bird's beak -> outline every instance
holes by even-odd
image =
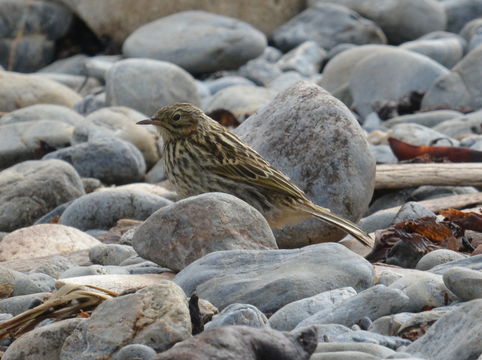
[[[161,125],[161,122],[157,120],[149,119],[144,119],[146,120],[142,120],[136,123],[139,125]]]

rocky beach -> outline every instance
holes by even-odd
[[[482,360],[482,0],[368,0],[202,1],[180,0],[0,0],[0,354],[2,360],[225,360],[370,360],[393,359],[430,360]],[[299,186],[314,203],[356,223],[374,239],[371,248],[364,247],[351,236],[315,218],[274,230],[259,211],[237,197],[219,191],[181,198],[167,176],[163,161],[164,144],[154,125],[138,126],[139,121],[150,118],[161,106],[175,103],[192,103],[233,132]]]

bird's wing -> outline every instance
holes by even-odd
[[[222,163],[212,163],[207,166],[207,170],[226,178],[263,187],[271,191],[292,196],[296,198],[301,198],[305,200],[306,196],[303,191],[296,186],[290,179],[270,164],[259,154],[254,150],[242,142],[238,137],[231,133],[225,132],[222,140],[218,140],[218,146],[227,148],[222,150],[224,155]]]

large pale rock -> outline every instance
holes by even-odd
[[[428,90],[439,77],[448,73],[448,69],[428,57],[407,50],[397,49],[392,49],[389,51],[385,50],[368,57],[361,61],[352,72],[349,86],[353,99],[353,106],[359,114],[364,117],[373,112],[373,105],[380,101],[393,100],[398,100],[408,95],[414,91],[424,92]]]
[[[194,78],[188,73],[177,65],[167,62],[148,59],[126,59],[118,62],[108,70],[106,77],[106,101],[109,106],[127,106],[150,116],[161,106],[178,102],[188,102],[198,105],[200,100]]]
[[[315,41],[322,49],[329,50],[341,43],[351,43],[360,45],[370,43],[386,43],[386,38],[382,31],[375,23],[360,16],[346,7],[334,4],[320,4],[305,10],[274,31],[273,36],[273,40],[276,46],[281,49],[287,51],[306,41],[311,40]]]
[[[64,320],[46,325],[32,330],[24,334],[10,345],[2,356],[3,360],[21,360],[25,359],[36,360],[58,360],[64,341],[76,327],[82,323],[86,319],[78,318]]]
[[[220,193],[209,193],[188,198],[156,211],[136,231],[132,240],[134,248],[140,256],[161,265],[177,271],[181,270],[194,261],[211,252],[223,250],[260,250],[277,249],[276,241],[266,220],[258,211],[243,201],[231,195]]]
[[[313,245],[299,249],[287,250],[240,250],[220,251],[209,254],[189,265],[175,276],[175,282],[181,286],[188,295],[196,292],[200,298],[207,299],[217,307],[221,309],[234,302],[246,303],[254,305],[264,312],[273,312],[291,302],[315,295],[321,292],[351,286],[357,291],[365,289],[370,286],[373,280],[373,267],[366,260],[339,244],[328,243]]]
[[[42,78],[37,76],[5,71],[0,71],[0,112],[7,112],[31,105],[43,103],[63,105],[68,107],[72,107],[82,99],[81,96],[69,88],[54,81]]]
[[[203,11],[185,11],[168,16],[147,24],[134,31],[125,41],[123,47],[123,53],[128,57],[135,57],[150,58],[174,63],[191,73],[204,73],[222,70],[236,69],[250,59],[254,58],[262,53],[267,44],[265,35],[248,24],[233,18],[213,14]]]
[[[270,359],[283,360],[308,360],[316,347],[317,341],[316,330],[310,327],[293,333],[286,333],[266,328],[262,329],[244,326],[227,326],[207,330],[196,336],[177,344],[171,349],[152,358],[152,360],[235,360],[266,360]]]
[[[98,240],[83,232],[71,227],[58,224],[40,224],[19,229],[5,236],[0,243],[0,261],[4,261],[18,259],[28,259],[33,257],[41,257],[71,253],[76,251],[88,249],[100,244]]]
[[[57,160],[50,160],[46,161],[26,161],[4,170],[0,174],[0,231],[12,231],[18,228],[30,225],[37,219],[59,205],[83,195],[84,191],[80,177],[72,166],[65,162]]]
[[[144,24],[162,17],[182,11],[197,9],[219,14],[238,18],[254,26],[267,34],[290,19],[305,7],[305,0],[285,0],[281,2],[271,1],[247,0],[228,2],[224,0],[107,0],[100,1],[94,0],[85,0],[80,2],[76,0],[60,0],[70,8],[95,32],[98,37],[111,39],[115,44],[120,45],[135,29]]]
[[[16,124],[32,121],[56,121],[75,126],[84,122],[84,117],[68,107],[54,104],[37,104],[28,106],[11,112],[4,115],[0,118],[0,125],[11,124],[15,123]]]
[[[64,360],[81,360],[110,358],[125,344],[134,343],[147,345],[160,352],[166,350],[177,342],[181,341],[191,336],[191,321],[186,297],[182,290],[171,281],[163,280],[158,284],[140,290],[135,293],[113,298],[104,302],[95,309],[91,316],[77,327],[65,341],[59,357]]]
[[[425,334],[407,347],[404,351],[414,354],[420,355],[430,360],[469,360],[476,359],[482,352],[482,324],[480,320],[480,315],[482,312],[482,298],[468,302],[446,314],[433,324]]]
[[[309,0],[309,4],[313,6],[318,4],[329,3],[334,3],[345,6],[355,11],[365,17],[372,20],[382,28],[390,43],[399,44],[409,40],[413,40],[423,35],[434,31],[445,30],[447,20],[443,5],[435,0],[384,0],[381,2],[378,0]]]
[[[482,108],[482,89],[480,85],[482,81],[482,74],[480,71],[482,64],[482,46],[480,46],[467,54],[464,58],[453,67],[451,71],[438,78],[430,87],[424,97],[422,103],[422,109],[444,108],[457,109],[464,111],[472,111]]]
[[[374,185],[375,161],[369,149],[365,135],[351,112],[338,100],[318,86],[307,82],[299,82],[278,95],[274,100],[244,122],[234,131],[272,164],[290,177],[317,204],[331,209],[334,213],[356,221],[365,213],[372,196]],[[343,236],[342,232],[318,220],[309,220],[295,226],[288,226],[274,233],[280,247],[294,248],[313,243],[338,240]]]

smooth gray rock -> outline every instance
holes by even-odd
[[[428,145],[433,145],[432,142],[438,139],[443,139],[443,141],[438,141],[436,145],[445,146],[458,146],[459,142],[457,140],[449,138],[444,134],[425,126],[413,123],[400,123],[395,125],[390,129],[389,134],[392,137],[415,146]]]
[[[319,4],[303,11],[275,30],[272,35],[275,46],[285,51],[289,50],[308,40],[315,41],[322,49],[329,50],[341,43],[351,43],[360,45],[370,43],[385,43],[386,39],[385,35],[377,25],[345,7],[337,4]]]
[[[184,269],[187,265],[211,252],[225,250],[259,250],[278,249],[276,241],[266,220],[257,210],[241,200],[231,195],[223,193],[207,193],[182,200],[155,212],[137,229],[132,240],[134,248],[140,256],[166,267],[178,271]]]
[[[447,249],[438,249],[428,253],[421,258],[416,265],[416,269],[421,270],[429,270],[438,265],[454,261],[459,260],[465,259],[467,257],[460,253]]]
[[[236,117],[239,122],[243,122],[247,118],[256,112],[260,108],[268,104],[275,96],[277,92],[272,89],[257,86],[235,85],[222,89],[209,98],[203,106],[203,110],[208,113],[221,109],[228,110]]]
[[[407,274],[390,284],[388,288],[401,290],[409,297],[410,301],[398,310],[409,312],[419,312],[428,307],[438,307],[446,305],[457,299],[455,295],[445,286],[441,276],[428,272],[419,271]]]
[[[219,78],[206,80],[203,82],[207,87],[212,95],[221,90],[228,87],[240,85],[245,86],[254,86],[255,84],[247,78],[240,76],[232,75],[228,75]]]
[[[57,160],[50,160],[46,161],[25,161],[0,172],[0,231],[12,231],[18,228],[30,225],[38,218],[63,203],[76,198],[84,194],[81,180],[74,168],[68,163]]]
[[[469,269],[478,270],[482,270],[482,254],[476,255],[459,260],[452,261],[442,264],[436,266],[430,269],[430,272],[437,274],[442,275],[451,268],[456,267],[463,267]]]
[[[43,148],[62,148],[70,145],[70,141],[74,128],[72,125],[56,121],[42,120],[40,121],[30,121],[0,125],[0,169],[4,169],[23,161],[41,158],[44,154]]]
[[[480,321],[480,315],[482,312],[482,299],[478,299],[466,303],[443,316],[431,326],[425,335],[421,337],[404,349],[407,353],[423,356],[429,359],[446,360],[465,360],[476,359],[482,352],[482,324]]]
[[[86,96],[75,104],[74,109],[78,112],[83,115],[87,115],[95,111],[107,106],[106,101],[106,97],[105,92],[101,92],[97,94],[90,94]]]
[[[315,41],[306,41],[284,55],[277,61],[276,65],[283,71],[289,71],[293,70],[305,76],[310,76],[319,72],[322,61],[326,58],[327,54]]]
[[[383,0],[383,6],[376,0],[309,0],[308,4],[313,6],[325,3],[335,3],[346,6],[363,16],[373,21],[382,28],[390,43],[398,44],[418,38],[423,35],[434,31],[445,30],[446,22],[446,16],[443,5],[433,0],[406,0],[402,1],[394,0]]]
[[[105,83],[107,71],[118,61],[122,60],[124,58],[120,55],[98,55],[89,58],[85,64],[85,69],[88,75],[96,78]]]
[[[347,299],[334,308],[331,308],[320,311],[300,322],[296,327],[299,328],[315,324],[330,324],[334,323],[349,326],[357,324],[363,317],[367,317],[373,320],[386,315],[394,313],[404,308],[410,299],[400,290],[391,288],[381,285],[376,285],[361,292],[357,295]]]
[[[103,86],[99,80],[95,78],[88,78],[84,76],[56,73],[45,73],[37,73],[36,76],[42,78],[51,80],[61,84],[75,91],[81,95],[84,96],[97,93],[103,90]]]
[[[34,329],[25,333],[10,345],[2,356],[2,359],[11,360],[21,360],[25,359],[40,360],[53,360],[60,359],[60,355],[63,344],[65,340],[76,327],[86,320],[81,318],[74,318],[72,319],[67,319],[56,322],[40,327]]]
[[[196,336],[177,344],[171,349],[156,356],[152,360],[221,360],[225,359],[238,360],[259,360],[263,359],[292,360],[308,360],[316,347],[316,332],[314,328],[306,328],[294,333],[286,333],[266,328],[261,329],[244,326],[226,326],[207,330]]]
[[[261,56],[257,58],[249,61],[245,65],[241,66],[238,70],[239,75],[243,76],[252,81],[257,85],[264,86],[268,85],[272,81],[277,77],[282,74],[282,70],[278,66],[277,64],[270,61]]]
[[[482,75],[479,70],[482,65],[482,47],[479,46],[468,54],[459,62],[454,66],[450,72],[439,77],[429,88],[422,101],[422,110],[427,109],[446,108],[465,111],[465,112],[480,109],[482,106],[482,91],[480,84],[482,81]]]
[[[136,251],[131,246],[118,244],[102,244],[89,249],[89,258],[91,262],[95,264],[106,265],[120,265],[123,261],[132,256],[137,255]]]
[[[40,273],[30,273],[26,274],[17,272],[15,274],[15,282],[14,284],[15,288],[12,295],[13,296],[25,295],[51,291],[55,290],[55,279],[46,274]]]
[[[356,351],[367,354],[372,355],[379,358],[386,358],[387,356],[395,354],[395,351],[380,345],[375,344],[363,343],[336,343],[332,342],[330,343],[319,343],[315,351],[314,355],[323,353],[326,354],[339,352]]]
[[[463,58],[466,43],[464,39],[456,34],[441,32],[430,33],[416,40],[406,42],[400,45],[400,48],[412,51],[429,57],[444,66],[450,69]]]
[[[468,301],[480,298],[482,298],[482,272],[461,267],[452,267],[443,274],[443,280],[448,289],[452,291],[457,297],[463,301]]]
[[[155,356],[156,354],[155,350],[148,346],[140,344],[130,344],[121,348],[112,359],[115,360],[148,360]]]
[[[72,261],[65,257],[61,256],[52,256],[45,262],[39,266],[33,269],[32,272],[43,273],[48,275],[54,278],[58,278],[60,274],[69,269],[77,265],[72,262]]]
[[[225,70],[236,69],[250,59],[254,58],[262,53],[267,44],[265,35],[250,25],[237,19],[206,12],[193,10],[180,12],[167,16],[146,24],[135,30],[125,41],[123,45],[123,52],[127,57],[148,58],[174,63],[191,73],[204,73]]]
[[[359,223],[359,226],[368,233],[373,232],[376,230],[384,229],[388,227],[393,224],[393,220],[397,213],[398,212],[392,211],[383,211],[379,212],[376,212],[368,216],[361,219]]]
[[[289,303],[326,291],[343,287],[353,287],[357,292],[370,286],[373,280],[373,267],[366,260],[341,245],[333,243],[311,245],[300,249],[286,250],[267,250],[263,251],[249,250],[241,250],[221,251],[209,254],[191,264],[176,275],[174,281],[181,286],[188,295],[196,292],[200,298],[206,299],[221,309],[236,301],[254,305],[264,312],[274,312]],[[243,272],[238,272],[241,267]]]
[[[398,116],[388,120],[383,123],[384,127],[390,128],[397,124],[404,123],[413,123],[427,127],[431,128],[447,120],[450,120],[458,117],[464,114],[457,111],[451,110],[432,110],[434,111],[429,111],[412,114]]]
[[[77,54],[69,57],[57,60],[42,68],[37,71],[37,73],[55,73],[75,75],[83,76],[87,75],[87,72],[85,66],[86,63],[89,58],[86,54]]]
[[[44,293],[36,293],[25,295],[20,295],[0,300],[0,313],[7,313],[15,316],[35,306],[35,304],[40,304],[44,301],[50,297],[50,293]]]
[[[374,105],[381,101],[392,100],[396,101],[406,96],[411,92],[416,91],[422,92],[427,91],[440,76],[448,73],[448,69],[431,59],[424,56],[407,50],[399,49],[382,49],[384,50],[365,58],[353,69],[349,83],[349,88],[352,94],[353,100],[353,106],[360,115],[364,117],[371,113]]]
[[[465,24],[474,19],[482,15],[482,0],[444,0],[440,2],[444,8],[447,15],[447,31],[455,33],[459,32],[463,28]]]
[[[243,325],[258,328],[269,328],[268,320],[264,314],[254,306],[249,304],[243,304],[235,303],[226,307],[218,314],[214,316],[212,320],[205,325],[205,330],[217,327],[231,325]]]
[[[341,288],[323,292],[314,296],[305,298],[297,301],[292,302],[284,306],[273,314],[269,319],[269,323],[272,328],[282,331],[289,331],[293,329],[303,320],[318,312],[328,308],[334,308],[347,299],[357,294],[353,288],[348,287],[346,288]]]
[[[467,53],[473,50],[477,47],[482,44],[482,18],[477,18],[465,24],[464,28],[460,31],[460,35],[468,42],[467,49]]]
[[[281,74],[268,83],[268,87],[278,92],[282,92],[291,87],[300,81],[306,80],[306,78],[296,71],[286,71]]]
[[[178,102],[188,102],[196,105],[200,105],[200,98],[197,92],[197,87],[194,79],[191,75],[181,68],[174,64],[162,61],[147,59],[126,59],[118,62],[107,72],[106,79],[106,101],[109,106],[127,106],[150,116],[161,106]]]
[[[139,126],[136,123],[141,120],[148,118],[148,116],[126,107],[121,106],[117,107],[110,107],[101,109],[91,113],[85,118],[86,122],[110,131],[114,135],[133,144],[140,150],[144,157],[147,167],[150,168],[159,160],[158,137],[157,132],[151,131],[147,127]]]
[[[474,194],[479,192],[476,188],[469,186],[435,186],[425,185],[417,188],[412,191],[411,196],[413,200],[417,201],[433,199],[449,196],[455,195],[468,194]]]
[[[131,219],[144,220],[157,210],[164,206],[171,204],[171,201],[157,195],[133,190],[121,189],[113,189],[100,192],[91,193],[81,197],[68,206],[60,218],[59,223],[65,225],[72,226],[82,230],[97,229],[108,229],[112,227],[116,224],[117,220],[125,218]]]
[[[64,279],[81,277],[93,275],[125,275],[130,274],[129,269],[125,267],[121,266],[112,266],[106,265],[106,266],[94,264],[95,265],[81,266],[76,266],[68,269],[60,274],[58,278],[60,279]]]
[[[105,358],[111,357],[123,346],[130,343],[148,345],[158,352],[166,350],[176,343],[191,336],[191,323],[187,300],[182,290],[171,281],[161,280],[159,284],[143,288],[135,293],[117,297],[105,301],[96,308],[88,319],[74,330],[66,339],[60,352],[60,359],[65,360],[83,360]],[[118,321],[120,313],[123,321]]]
[[[135,146],[128,142],[115,137],[106,137],[98,138],[88,142],[72,146],[52,152],[44,156],[43,159],[56,159],[63,160],[71,164],[76,169],[80,176],[97,178],[104,183],[111,184],[124,184],[138,181],[142,179],[146,170],[146,164],[143,155]]]
[[[7,113],[0,118],[0,125],[13,124],[13,123],[17,124],[25,122],[36,121],[56,121],[75,126],[80,124],[85,121],[84,117],[68,107],[54,104],[38,104],[29,106]]]
[[[356,221],[365,213],[372,196],[374,185],[374,175],[375,161],[369,149],[365,134],[348,108],[317,85],[306,82],[299,82],[276,96],[271,103],[261,109],[238,127],[234,132],[262,155],[266,160],[289,176],[315,203],[328,208],[338,215]],[[280,248],[290,248],[299,247],[318,242],[337,241],[343,236],[342,232],[318,220],[313,219],[294,226],[288,226],[274,232]]]
[[[389,145],[371,145],[370,143],[370,150],[372,153],[375,159],[377,164],[394,164],[398,163],[398,159],[397,158],[394,154]]]
[[[461,137],[473,134],[482,134],[482,110],[474,112],[454,118],[450,120],[445,121],[433,127],[433,129],[442,133],[448,136],[453,137],[461,138]]]

